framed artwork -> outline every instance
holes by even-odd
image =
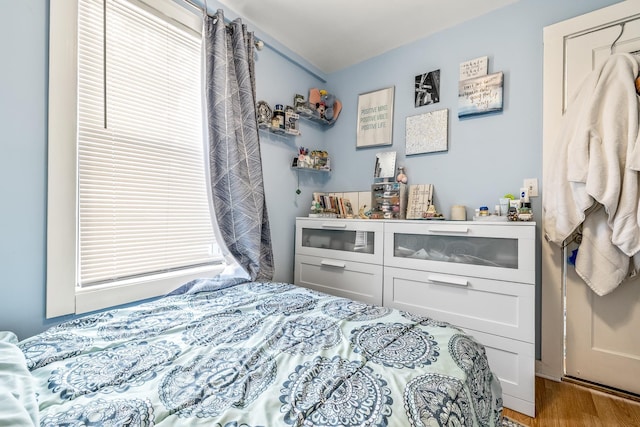
[[[406,219],[422,219],[424,214],[433,203],[433,184],[413,184],[409,186]]]
[[[418,107],[439,102],[440,86],[440,70],[437,70],[419,75],[415,77],[415,107]]]
[[[393,119],[394,91],[395,87],[387,88],[365,93],[359,95],[358,99],[357,120],[357,133],[356,148],[360,148],[373,146],[392,145],[392,129]]]
[[[459,69],[459,81],[466,80],[472,78],[486,75],[488,72],[488,56],[483,56],[461,63]]]
[[[406,146],[405,151],[406,155],[418,154],[436,152],[447,151],[448,147],[448,109],[443,109],[414,116],[407,117],[406,122]]]
[[[503,107],[503,73],[499,72],[465,80],[459,81],[458,110],[458,118],[480,115],[495,112],[502,111]]]

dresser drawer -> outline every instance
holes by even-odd
[[[500,381],[502,389],[504,406],[535,418],[535,367],[534,344],[510,339],[463,328],[465,332],[472,336],[479,342],[484,345],[490,367],[492,371]]]
[[[294,284],[337,296],[351,299],[370,304],[382,305],[382,289],[383,267],[379,265],[362,263],[330,258],[316,257],[304,255],[295,255],[295,265]]]
[[[385,225],[384,250],[385,266],[442,272],[442,273],[495,279],[512,282],[535,283],[535,224],[528,222],[504,223],[491,223],[444,221],[440,222],[410,221],[396,221]]]
[[[509,282],[480,278],[453,275],[436,272],[412,270],[390,267],[384,267],[384,292],[383,299],[384,305],[431,317],[451,323],[458,326],[527,342],[534,343],[534,286],[515,282]]]
[[[312,256],[375,264],[381,265],[383,260],[383,228],[384,224],[380,221],[347,219],[311,218],[296,218],[296,255],[302,254]]]

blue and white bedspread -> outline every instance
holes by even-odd
[[[248,282],[212,291],[174,295],[136,306],[109,311],[67,322],[17,344],[24,354],[29,369],[37,384],[36,392],[41,426],[205,426],[229,427],[314,426],[499,426],[502,408],[500,383],[490,371],[483,346],[452,325],[387,308],[362,304],[283,283]]]

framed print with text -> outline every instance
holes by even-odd
[[[370,92],[360,94],[358,98],[357,121],[357,133],[356,148],[361,148],[375,146],[392,145],[393,105],[394,107],[394,91],[395,87],[390,87]]]
[[[459,82],[458,109],[458,118],[475,116],[502,111],[503,107],[503,72],[499,72],[493,74],[485,75],[465,80]]]

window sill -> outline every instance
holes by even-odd
[[[81,314],[142,300],[162,296],[174,290],[185,283],[195,279],[215,276],[223,271],[225,264],[198,268],[189,270],[160,274],[152,276],[126,280],[112,284],[99,285],[83,288],[78,288],[75,292],[75,314]]]

